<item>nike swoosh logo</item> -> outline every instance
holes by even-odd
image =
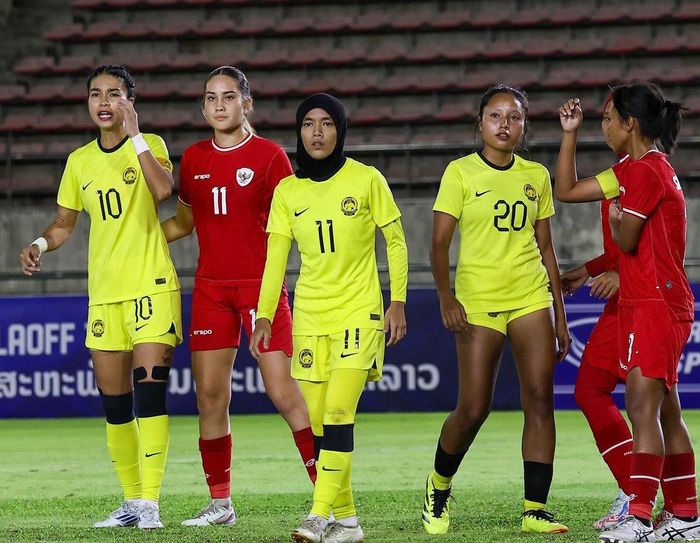
[[[156,452],[154,453],[146,453],[145,456],[147,458],[157,455],[164,454],[161,452]]]
[[[294,216],[297,217],[301,215],[309,209],[311,209],[308,207],[300,211],[296,211],[294,212]]]
[[[326,466],[322,466],[322,470],[328,472],[338,472],[343,471],[340,469],[335,469],[327,468]]]
[[[356,355],[357,353],[341,353],[340,357],[341,359],[344,358]]]
[[[149,324],[147,323],[140,326],[134,328],[136,329],[134,330],[138,331],[142,329],[143,328]]]
[[[477,191],[475,195],[476,195],[477,198],[482,196],[490,192],[492,192],[493,189],[489,189],[491,190],[481,191],[482,192]]]
[[[85,185],[82,186],[82,190],[86,190],[94,181],[95,180],[91,181]]]

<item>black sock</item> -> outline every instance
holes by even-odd
[[[452,455],[443,450],[438,439],[437,449],[435,456],[434,467],[435,471],[440,475],[444,477],[453,477],[456,473],[467,451],[466,451]]]
[[[524,497],[526,500],[546,504],[553,475],[553,464],[547,464],[529,461],[524,461]]]

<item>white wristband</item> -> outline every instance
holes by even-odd
[[[133,145],[135,151],[137,155],[139,155],[145,152],[150,151],[150,149],[143,136],[141,133],[140,133],[130,138]]]
[[[33,245],[37,245],[41,254],[47,251],[48,249],[48,244],[47,240],[43,237],[39,237],[30,244],[30,246]]]

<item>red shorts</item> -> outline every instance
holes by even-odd
[[[586,344],[581,360],[581,365],[587,365],[611,373],[617,377],[619,368],[618,343],[618,305],[615,303],[604,306],[606,307],[600,316]]]
[[[678,366],[681,355],[690,335],[692,322],[677,322],[665,305],[621,306],[619,313],[619,371],[622,379],[626,380],[627,375],[634,367],[639,367],[644,377],[664,380],[668,389],[678,382]]]
[[[238,348],[240,342],[241,324],[245,330],[247,335],[251,337],[260,290],[260,286],[219,286],[207,282],[195,280],[192,301],[192,317],[189,335],[190,340],[189,345],[191,351],[213,350],[228,348]],[[268,349],[261,348],[262,352],[282,351],[291,356],[293,349],[291,313],[286,288],[283,288],[272,324],[272,335]]]

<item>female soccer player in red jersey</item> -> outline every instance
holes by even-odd
[[[609,220],[613,239],[620,249],[619,266],[620,272],[618,354],[620,375],[626,382],[626,407],[632,426],[634,443],[631,462],[629,515],[613,527],[599,534],[603,543],[700,539],[700,526],[695,485],[695,461],[690,437],[682,417],[677,387],[677,367],[684,346],[689,336],[694,316],[693,298],[683,267],[686,228],[685,203],[680,183],[665,154],[674,151],[682,117],[680,104],[667,100],[655,84],[634,81],[614,88],[604,113],[603,130],[609,147],[619,154],[627,154],[630,158],[591,178],[577,180],[575,165],[576,136],[583,117],[578,99],[570,99],[560,109],[563,136],[557,167],[557,197],[564,201],[590,201],[619,196],[619,203],[611,206]],[[660,481],[664,496],[664,510],[653,527],[650,519]]]
[[[549,174],[541,164],[525,160],[514,153],[526,135],[528,103],[526,94],[520,89],[501,85],[490,88],[481,98],[477,125],[483,140],[483,149],[450,163],[443,176],[435,204],[431,259],[444,327],[455,333],[459,374],[459,388],[457,406],[444,422],[437,446],[433,471],[427,478],[422,518],[425,531],[434,534],[446,533],[449,525],[449,501],[452,479],[489,413],[501,355],[506,337],[510,340],[519,375],[522,407],[525,415],[522,443],[524,466],[524,509],[521,525],[524,532],[545,533],[567,532],[568,528],[557,521],[545,508],[552,479],[555,444],[555,425],[553,409],[553,376],[556,363],[566,356],[570,341],[560,286],[558,265],[552,244],[549,218],[554,214]],[[461,240],[455,283],[456,296],[450,287],[449,248],[457,224]]]
[[[260,341],[265,348],[274,338],[274,311],[292,240],[296,240],[301,257],[300,275],[295,287],[294,310],[294,352],[292,374],[298,380],[308,406],[315,433],[323,435],[318,463],[319,469],[310,513],[292,535],[294,541],[305,543],[361,543],[365,537],[357,518],[351,483],[355,415],[360,397],[367,381],[380,380],[382,372],[386,331],[391,334],[386,345],[394,345],[406,335],[405,309],[408,264],[406,246],[399,211],[386,180],[377,170],[345,156],[343,151],[346,128],[345,110],[341,102],[331,95],[320,93],[305,99],[297,110],[296,118],[298,171],[281,182],[275,190],[267,229],[270,235],[255,332],[251,345],[253,356],[260,357]],[[391,292],[391,302],[385,314],[376,263],[375,240],[377,227],[386,239]],[[328,522],[332,511],[336,521]]]
[[[196,382],[200,434],[199,447],[212,501],[194,517],[183,522],[187,527],[216,524],[232,525],[236,518],[231,502],[230,477],[232,442],[228,409],[231,399],[231,378],[242,327],[251,337],[266,253],[267,237],[265,230],[273,192],[280,180],[292,172],[285,150],[273,142],[255,135],[247,119],[252,107],[251,90],[246,76],[234,66],[221,66],[210,73],[205,83],[202,111],[214,132],[213,139],[198,142],[185,150],[180,165],[180,191],[176,215],[162,224],[168,242],[190,235],[196,229],[200,251],[194,286],[190,338],[193,374]],[[314,442],[306,406],[296,383],[290,376],[290,356],[292,352],[291,319],[286,290],[283,285],[276,311],[274,338],[258,362],[268,395],[293,432],[293,436],[312,481],[316,478]]]
[[[58,191],[58,209],[54,220],[39,238],[22,251],[20,258],[24,274],[31,275],[40,270],[40,254],[60,248],[72,234],[81,209],[90,215],[88,274],[89,307],[86,346],[90,349],[96,379],[106,416],[107,445],[124,494],[123,504],[105,520],[94,524],[97,528],[135,526],[144,529],[162,528],[158,502],[168,449],[169,435],[166,401],[167,381],[175,345],[182,341],[179,285],[158,220],[157,203],[169,197],[173,186],[172,167],[163,139],[153,134],[140,134],[137,115],[133,105],[135,92],[134,80],[123,66],[104,65],[96,69],[88,80],[88,109],[92,120],[99,129],[99,137],[70,154]]]

